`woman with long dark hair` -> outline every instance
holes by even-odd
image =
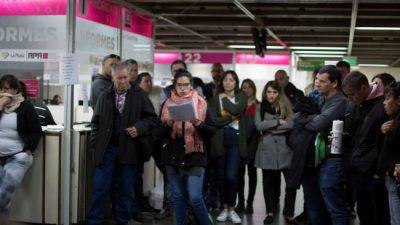
[[[388,192],[389,208],[390,209],[391,225],[400,225],[400,148],[399,150],[400,142],[400,82],[394,83],[387,86],[385,90],[385,95],[384,106],[385,110],[390,117],[390,120],[384,123],[381,127],[381,131],[384,135],[383,143],[380,148],[377,169],[379,174],[386,177],[386,187]]]
[[[33,163],[33,158],[32,154],[35,150],[39,142],[41,135],[41,127],[39,119],[32,104],[21,95],[22,88],[19,80],[13,75],[3,75],[0,79],[0,217],[8,215],[10,209],[11,201],[17,189],[21,183],[26,172]]]
[[[254,82],[250,79],[246,79],[242,81],[241,90],[246,94],[247,98],[247,105],[245,113],[246,125],[247,140],[248,150],[248,160],[242,162],[239,169],[238,184],[238,203],[235,209],[236,212],[240,212],[245,211],[246,214],[252,214],[254,210],[253,209],[253,203],[256,190],[257,182],[257,169],[254,165],[254,158],[258,143],[258,133],[256,130],[255,125],[254,118],[256,107],[259,102],[256,97],[257,90]],[[244,203],[245,201],[244,186],[245,188],[245,176],[246,166],[247,164],[248,184],[248,192],[246,208]]]
[[[286,177],[286,170],[290,167],[293,153],[286,141],[286,135],[294,125],[291,119],[293,114],[292,110],[292,106],[289,100],[281,89],[278,82],[274,81],[269,81],[265,86],[262,95],[262,103],[257,107],[255,117],[255,124],[257,129],[261,135],[255,158],[255,166],[262,169],[263,179],[263,189],[266,208],[266,217],[263,224],[271,224],[275,217],[274,212],[279,202],[275,202],[280,192],[280,178],[282,171]],[[296,194],[296,190],[292,189],[286,188],[285,199],[285,204],[283,212],[287,222],[294,223],[294,206]]]
[[[176,73],[173,80],[173,88],[171,92],[171,96],[167,99],[162,109],[161,116],[161,121],[164,125],[164,129],[168,132],[167,137],[168,141],[167,146],[162,153],[163,162],[165,163],[167,176],[171,186],[176,225],[187,225],[186,219],[185,194],[186,192],[198,222],[202,225],[208,225],[209,221],[208,212],[203,197],[203,185],[205,169],[207,163],[206,148],[204,142],[204,138],[213,134],[216,128],[212,125],[212,119],[207,112],[207,103],[197,92],[193,86],[192,75],[187,71],[183,70]],[[190,121],[175,121],[173,120],[168,107],[174,104],[178,104],[190,101],[197,112],[197,118]]]
[[[241,219],[234,210],[236,204],[237,186],[237,180],[239,168],[241,160],[247,159],[247,140],[245,125],[245,110],[247,106],[247,97],[239,88],[239,78],[235,71],[226,71],[222,79],[222,81],[218,89],[218,94],[212,98],[210,104],[212,109],[217,130],[211,141],[211,156],[218,161],[220,188],[220,198],[223,209],[217,218],[218,221],[224,221],[229,220],[234,223],[241,223]]]

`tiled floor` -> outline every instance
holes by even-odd
[[[258,171],[258,182],[255,199],[254,208],[254,215],[244,215],[246,214],[241,215],[242,221],[242,225],[263,225],[263,221],[265,218],[265,208],[263,195],[262,190],[262,182],[261,171]],[[303,209],[303,193],[301,189],[297,193],[296,205],[295,210],[295,216],[301,213]],[[144,225],[150,224],[155,225],[174,225],[173,215],[163,220],[159,221],[155,220],[151,222],[147,223],[141,223]],[[282,211],[280,210],[279,215],[275,219],[272,225],[285,225],[286,223],[282,215]],[[217,222],[216,225],[227,225],[232,224],[231,222]],[[285,184],[282,176],[282,182],[281,191],[282,195],[284,194],[284,190]],[[358,224],[357,219],[351,221],[351,224],[354,225]],[[283,208],[283,201],[284,199],[281,195],[280,201],[282,202],[280,204]],[[213,213],[215,219],[218,213]],[[247,186],[245,192],[247,194]]]

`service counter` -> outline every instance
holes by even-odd
[[[62,186],[61,171],[63,160],[63,146],[62,141],[63,135],[63,131],[59,130],[50,130],[43,127],[43,136],[37,149],[34,154],[34,161],[32,166],[27,172],[21,185],[12,201],[10,216],[11,220],[19,222],[47,224],[61,224],[62,219],[61,216]],[[95,165],[92,159],[92,155],[89,142],[90,138],[90,128],[83,125],[74,125],[74,147],[71,153],[72,164],[71,165],[71,223],[79,223],[84,220],[91,202],[92,181],[94,172]],[[144,191],[147,195],[149,191],[155,186],[155,163],[151,160],[145,164],[144,185]]]

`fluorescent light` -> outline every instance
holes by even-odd
[[[293,51],[297,54],[338,54],[343,55],[347,53],[344,51],[307,51],[301,50],[299,51]]]
[[[363,67],[389,67],[389,65],[385,64],[358,64],[358,66]]]
[[[229,45],[226,47],[230,48],[239,49],[255,49],[255,46],[253,45]],[[270,49],[285,49],[281,46],[267,46],[267,50]]]
[[[392,31],[400,31],[400,27],[357,27],[354,29],[359,30],[377,30]]]
[[[295,50],[347,50],[347,47],[331,47],[315,46],[293,46],[289,47],[290,49]]]
[[[314,54],[316,55],[310,54],[300,54],[299,57],[308,58],[341,58],[344,56],[342,55],[320,55]]]

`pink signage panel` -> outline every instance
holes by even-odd
[[[208,52],[184,52],[183,54],[182,52],[182,57],[185,62],[185,63],[192,64],[208,64],[217,63],[228,64],[232,64],[233,58],[233,53],[228,53]]]
[[[21,16],[42,15],[66,15],[66,8],[67,0],[4,0],[0,2],[0,16]]]
[[[149,38],[153,38],[153,18],[142,14],[135,11],[127,8],[123,8],[124,24],[123,28],[126,31],[134,33],[145,36]]]
[[[22,80],[20,81],[24,82],[27,88],[27,92],[28,96],[35,98],[39,96],[39,84],[38,80],[32,79],[30,80]]]
[[[81,0],[77,0],[76,9],[77,13],[77,17],[83,18],[91,21],[110,26],[117,28],[119,27],[118,5],[110,0],[88,0],[81,3]],[[83,6],[80,4],[86,4]]]
[[[155,63],[160,64],[170,64],[176,60],[179,59],[179,53],[177,52],[155,52],[154,57],[154,59]]]
[[[258,64],[279,65],[289,65],[290,63],[290,55],[285,53],[269,53],[265,54],[264,58],[262,58],[255,54],[251,53],[236,53],[236,63],[239,64]]]

